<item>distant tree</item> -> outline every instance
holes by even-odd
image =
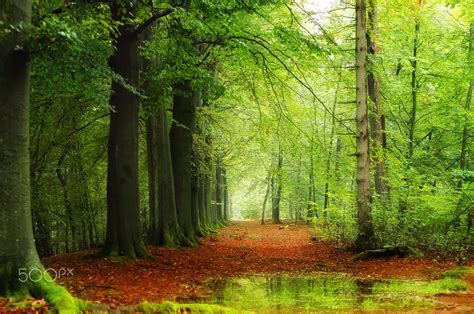
[[[283,181],[282,177],[283,157],[280,147],[278,153],[277,159],[278,158],[277,164],[276,173],[272,178],[272,224],[281,224],[280,215],[280,209],[282,190]]]

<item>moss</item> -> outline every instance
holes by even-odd
[[[78,309],[81,313],[85,312],[100,313],[106,313],[110,312],[110,308],[109,305],[96,303],[88,302],[81,299],[76,298],[75,301]]]
[[[149,255],[146,249],[145,242],[141,240],[140,240],[138,244],[135,248],[135,253],[137,258],[141,258],[145,259],[149,257]]]
[[[182,312],[199,313],[222,314],[245,313],[253,313],[246,311],[238,311],[234,309],[227,307],[219,305],[209,304],[183,304],[175,303],[167,301],[162,303],[155,303],[145,302],[137,306],[137,309],[146,313],[177,313]]]
[[[407,248],[408,252],[408,256],[414,258],[422,258],[424,257],[424,253],[422,251],[415,247],[409,247]]]
[[[12,297],[15,299],[24,299],[32,296],[33,297],[39,299],[45,299],[51,308],[53,308],[60,313],[78,313],[79,310],[74,299],[65,288],[55,282],[44,268],[38,263],[32,262],[29,267],[19,268],[10,263],[6,263],[0,270],[0,282],[2,282],[2,288],[1,293],[8,297]],[[19,278],[19,274],[11,270],[14,269],[22,269],[22,274],[29,274],[30,278],[23,283]]]
[[[468,290],[468,285],[463,280],[452,278],[445,278],[440,280],[429,282],[414,281],[404,282],[396,281],[385,283],[376,283],[372,289],[376,293],[394,295],[392,294],[401,295],[433,295],[443,293],[447,293]]]
[[[200,244],[198,241],[196,236],[194,235],[190,236],[188,235],[182,234],[180,238],[180,242],[181,246],[186,247],[196,247]]]
[[[162,246],[174,248],[175,247],[179,247],[180,245],[180,237],[184,237],[178,233],[174,232],[171,232],[169,229],[163,233],[163,241]]]
[[[40,281],[36,283],[32,284],[30,290],[33,296],[38,297],[44,298],[48,303],[51,306],[60,313],[68,314],[71,313],[80,313],[79,307],[74,297],[63,287],[58,284],[54,283],[51,277],[46,273],[45,277]]]
[[[460,278],[468,274],[474,274],[474,268],[463,266],[459,267],[456,267],[454,268],[444,272],[443,275],[444,278]]]
[[[400,297],[400,296],[389,298],[391,297],[382,297],[379,296],[375,297],[371,297],[364,300],[360,306],[360,309],[364,311],[378,311],[382,310],[387,311],[398,311],[402,310],[417,311],[427,310],[432,308],[436,303],[432,300],[428,299],[417,296],[408,296]]]

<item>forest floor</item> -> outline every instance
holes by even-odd
[[[406,258],[394,257],[381,259],[355,260],[355,253],[339,246],[332,242],[321,240],[307,224],[298,225],[289,223],[278,225],[267,224],[262,226],[258,221],[233,221],[226,227],[220,229],[218,234],[202,239],[199,247],[178,249],[149,247],[150,259],[137,260],[133,261],[119,258],[97,258],[98,249],[51,257],[43,260],[45,267],[53,270],[69,269],[73,272],[58,279],[73,295],[88,302],[99,303],[110,309],[147,302],[171,301],[184,303],[193,302],[206,302],[225,280],[241,277],[260,276],[314,276],[339,275],[365,282],[375,282],[387,279],[404,279],[414,283],[423,280],[435,280],[441,278],[444,271],[457,266],[454,258],[447,257],[427,256],[420,258]],[[469,286],[468,292],[440,294],[435,295],[437,311],[469,312],[474,309],[474,274],[463,277]],[[26,302],[27,307],[34,305],[48,309],[44,301],[31,299]],[[7,309],[13,309],[5,299],[0,299],[0,313]],[[464,261],[467,266],[474,267],[474,256]],[[335,295],[335,302],[340,302],[340,296]],[[324,290],[329,282],[324,281]],[[23,313],[17,309],[16,313]]]
[[[65,267],[73,269],[73,275],[62,277],[59,281],[74,295],[85,300],[108,304],[112,308],[122,305],[138,304],[145,301],[158,302],[165,300],[180,302],[198,300],[212,293],[202,280],[210,278],[218,279],[261,274],[308,274],[316,272],[337,272],[368,279],[438,279],[443,271],[456,266],[453,260],[442,260],[431,257],[415,258],[403,258],[395,257],[383,259],[361,260],[354,260],[354,253],[342,248],[338,250],[333,243],[312,238],[311,229],[306,225],[285,224],[281,225],[261,225],[256,221],[233,221],[230,225],[219,230],[217,235],[201,239],[202,245],[194,248],[149,248],[152,259],[141,260],[99,259],[90,257],[98,251],[92,250],[47,258],[43,261],[46,267],[57,269]],[[474,278],[469,278],[471,285],[471,290],[461,295],[440,296],[439,299],[446,304],[446,308],[455,308],[458,303],[474,305]],[[474,266],[474,258],[467,261],[469,266]]]

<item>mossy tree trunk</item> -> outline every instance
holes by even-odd
[[[75,307],[74,299],[70,296],[64,288],[54,283],[42,266],[37,253],[33,236],[30,202],[30,172],[29,149],[29,85],[30,79],[28,63],[28,54],[25,49],[25,45],[28,39],[27,35],[21,32],[11,32],[0,37],[0,296],[19,295],[31,295],[44,298],[58,309],[74,311]],[[3,25],[18,27],[20,25],[28,25],[31,20],[31,0],[14,0],[0,2],[0,20]]]
[[[200,144],[193,141],[191,156],[191,214],[192,224],[195,231],[196,235],[201,236],[205,235],[201,229],[200,212],[199,205],[199,201],[200,169],[200,158],[198,148],[195,146]],[[203,106],[202,89],[193,90],[193,103],[196,109]],[[195,122],[194,135],[199,136],[201,131],[197,122]]]
[[[229,216],[229,212],[228,207],[229,209],[228,199],[229,195],[227,179],[227,172],[225,168],[223,168],[223,213],[223,217],[226,224],[230,217]]]
[[[107,229],[104,250],[105,255],[122,255],[132,258],[143,257],[147,255],[140,233],[139,214],[138,163],[138,125],[139,101],[138,97],[131,88],[137,89],[139,85],[139,54],[138,49],[139,41],[135,31],[134,25],[127,23],[127,18],[132,18],[137,3],[127,2],[111,1],[110,6],[113,19],[122,23],[118,30],[118,34],[114,42],[114,53],[110,58],[109,63],[113,71],[122,77],[128,86],[116,80],[112,82],[112,90],[109,103],[112,109],[110,117],[108,152],[107,199]]]
[[[196,235],[201,236],[205,235],[201,229],[200,213],[199,204],[199,193],[200,185],[198,165],[199,161],[198,154],[194,148],[191,155],[191,170],[192,174],[191,181],[191,208],[192,222]]]
[[[184,81],[176,84],[173,99],[173,121],[170,132],[171,155],[172,159],[176,206],[178,217],[179,225],[185,237],[186,242],[185,245],[193,245],[197,244],[195,230],[192,219],[192,175],[191,160],[193,141],[193,134],[196,123],[196,111],[195,104],[193,100],[193,92],[190,85],[191,81]]]
[[[217,217],[217,221],[220,225],[223,221],[223,214],[222,207],[223,209],[222,202],[223,204],[222,191],[222,170],[221,163],[220,159],[218,159],[216,168],[215,193],[215,208]]]
[[[155,244],[155,237],[158,232],[158,214],[159,210],[158,205],[158,186],[157,188],[158,175],[157,167],[158,155],[157,149],[156,116],[152,111],[147,113],[149,115],[146,121],[146,135],[147,157],[148,183],[149,211],[149,222],[147,238],[150,243]],[[146,93],[147,90],[147,85],[145,83],[144,89]]]
[[[177,212],[175,196],[173,172],[168,123],[168,118],[165,106],[161,104],[156,111],[157,130],[157,149],[159,157],[157,161],[158,173],[158,179],[157,183],[158,189],[159,226],[158,233],[158,241],[154,244],[169,246],[177,246],[182,243],[184,236],[179,226]]]
[[[203,175],[199,175],[198,180],[198,211],[200,226],[201,231],[205,236],[208,232],[207,228],[208,224],[205,209],[205,180],[203,179]]]

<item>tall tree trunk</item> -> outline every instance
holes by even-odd
[[[191,215],[193,227],[195,231],[196,235],[201,236],[205,235],[201,229],[201,225],[199,211],[199,186],[200,182],[199,177],[200,176],[199,171],[200,158],[197,146],[196,148],[197,143],[193,143],[192,147],[191,158]],[[193,103],[196,108],[202,107],[203,103],[202,96],[202,89],[198,88],[200,89],[193,91]],[[198,125],[195,121],[195,134],[197,135],[201,132]]]
[[[301,152],[298,157],[298,164],[296,180],[297,184],[296,185],[295,193],[297,197],[297,199],[295,209],[295,221],[297,222],[301,220],[301,193],[300,195],[301,187],[301,175],[302,161],[302,157]]]
[[[199,185],[200,183],[198,169],[199,158],[196,150],[193,148],[191,155],[191,214],[192,224],[194,229],[197,236],[203,236],[204,234],[201,228],[200,218],[199,213]]]
[[[341,158],[340,154],[342,150],[342,141],[340,137],[338,136],[336,139],[335,161],[334,172],[335,181],[340,183],[341,175],[340,170]]]
[[[276,180],[275,185],[273,191],[274,193],[272,199],[272,223],[275,224],[279,224],[281,223],[280,218],[280,205],[282,189],[282,172],[283,160],[283,156],[280,149],[279,148],[278,157],[278,162]]]
[[[315,188],[314,171],[314,167],[313,146],[313,140],[311,140],[310,166],[309,181],[308,195],[307,208],[307,217],[311,217],[310,218],[314,217],[318,218],[318,213],[315,207],[316,196],[315,194],[316,190]]]
[[[193,92],[190,85],[191,81],[184,81],[176,84],[173,99],[173,122],[170,133],[171,155],[172,156],[176,206],[179,223],[185,237],[186,241],[185,245],[195,245],[197,241],[192,220],[192,197],[191,182],[192,178],[191,165],[191,158],[193,142],[193,135],[196,123],[196,110],[193,98]]]
[[[199,218],[201,231],[202,231],[204,235],[208,234],[209,233],[208,226],[209,223],[207,219],[206,208],[206,179],[204,175],[200,173],[198,180],[199,180],[198,185],[198,202]]]
[[[156,112],[157,120],[157,149],[159,157],[157,161],[158,178],[157,185],[158,189],[159,227],[158,231],[159,235],[157,245],[174,246],[178,246],[182,244],[184,237],[179,225],[175,195],[175,187],[173,171],[173,164],[171,152],[167,112],[164,104],[160,104]]]
[[[366,62],[367,52],[366,29],[366,9],[365,0],[357,0],[356,3],[356,97],[357,108],[356,113],[357,126],[356,130],[357,150],[357,170],[356,174],[357,188],[358,231],[358,235],[355,244],[358,250],[365,250],[375,247],[374,233],[371,216],[370,172],[369,165],[369,145],[368,122],[367,89],[366,79],[367,75]]]
[[[466,99],[465,108],[465,114],[468,115],[470,111],[472,96],[474,85],[474,79],[472,79],[472,70],[474,67],[473,43],[474,39],[474,23],[471,23],[470,26],[469,39],[468,62],[469,68],[471,71],[471,78]],[[469,169],[468,165],[469,149],[469,139],[470,137],[469,122],[467,117],[463,129],[459,166],[460,170],[464,171]],[[466,237],[469,237],[472,228],[474,217],[474,209],[472,209],[468,212],[466,221],[467,227]],[[463,187],[463,182],[461,178],[457,185],[458,190],[461,191]],[[461,198],[461,200],[459,204],[463,203]]]
[[[367,43],[369,56],[368,61],[368,94],[371,100],[373,107],[369,116],[370,126],[370,134],[372,147],[371,152],[371,161],[374,167],[374,171],[375,191],[385,199],[388,197],[389,190],[388,183],[386,179],[385,149],[386,143],[385,139],[384,120],[384,116],[381,101],[379,87],[379,81],[375,75],[374,66],[378,51],[377,42],[377,8],[375,4],[375,0],[369,0],[368,21]]]
[[[409,128],[409,156],[410,160],[413,156],[414,150],[414,137],[416,124],[417,104],[417,92],[418,88],[417,81],[417,57],[418,41],[418,37],[420,26],[418,20],[415,25],[415,36],[413,42],[413,59],[411,63],[412,64],[411,81],[412,111],[411,109]]]
[[[221,224],[224,222],[223,207],[223,174],[222,161],[219,157],[217,160],[216,171],[215,197],[216,211],[218,223]]]
[[[144,92],[148,95],[147,106],[150,112],[147,121],[147,146],[149,182],[150,224],[148,236],[150,244],[173,247],[180,246],[183,238],[183,235],[179,227],[176,207],[173,172],[170,143],[168,119],[166,104],[152,96],[156,94],[153,90],[157,85],[147,76],[143,85]],[[147,59],[143,59],[143,70],[147,75],[153,61]],[[152,29],[151,27],[143,32],[143,40],[152,40]]]
[[[158,198],[158,168],[157,164],[158,160],[157,143],[157,127],[156,116],[153,111],[148,113],[149,115],[146,121],[146,134],[147,156],[148,184],[149,206],[149,224],[147,237],[149,242],[156,245],[157,239],[155,238],[159,231],[159,222],[158,217],[159,213]],[[145,82],[144,87],[145,92],[147,92],[147,85]]]
[[[71,200],[71,198],[67,184],[67,180],[62,171],[62,165],[66,156],[69,150],[65,149],[62,154],[61,154],[57,164],[56,171],[58,178],[60,182],[63,193],[64,204],[65,212],[65,223],[71,231],[71,236],[72,252],[77,251],[77,242],[76,238],[77,234],[76,225],[76,221],[75,216],[73,212],[73,206]],[[66,252],[71,252],[67,243],[66,248]]]
[[[332,157],[333,159],[333,145],[336,126],[336,118],[335,120],[336,112],[336,108],[338,97],[340,82],[340,78],[339,78],[336,89],[334,99],[332,110],[331,129],[329,144],[328,153],[328,157],[326,161],[326,180],[325,184],[324,205],[324,214],[326,215],[327,211],[326,210],[329,206],[329,183],[331,176],[331,170],[330,172]]]
[[[460,156],[459,167],[461,171],[467,170],[467,159],[469,144],[469,122],[467,117],[463,129],[461,144],[461,149]],[[470,28],[469,39],[468,62],[471,70],[474,65],[473,51],[474,31],[474,23],[471,23]],[[467,116],[470,110],[474,85],[474,79],[471,78],[466,99],[465,106],[465,112]],[[458,190],[462,189],[463,184],[462,180],[458,180]]]
[[[222,184],[223,184],[222,188],[223,192],[222,190],[223,196],[222,194],[223,202],[223,219],[226,224],[229,219],[228,206],[228,197],[227,178],[227,173],[225,168],[223,168],[222,171]]]
[[[107,197],[107,229],[104,250],[105,255],[121,255],[133,258],[145,257],[147,254],[141,237],[139,215],[138,158],[138,125],[139,103],[138,96],[121,83],[114,80],[112,84],[112,90],[110,98],[110,105],[112,109],[110,117],[108,152]],[[138,39],[134,31],[133,25],[128,24],[126,19],[133,17],[136,3],[128,2],[123,5],[118,1],[111,1],[111,12],[114,20],[123,23],[118,30],[119,34],[115,40],[114,53],[109,60],[109,64],[113,71],[124,78],[126,83],[136,90],[139,86],[139,66]]]
[[[37,201],[35,202],[33,201],[32,204],[36,204],[36,209],[31,208],[32,213],[33,221],[36,222],[33,226],[34,239],[38,253],[40,257],[45,257],[54,255],[54,251],[52,243],[51,233],[52,227],[50,219],[50,214],[47,207],[43,204]],[[41,184],[37,176],[32,175],[31,180],[31,184],[32,200],[37,200],[41,199],[40,198],[39,184]]]
[[[417,105],[417,93],[418,89],[417,76],[417,59],[418,55],[417,50],[419,45],[418,40],[420,25],[417,20],[415,23],[415,33],[413,41],[413,59],[411,62],[412,67],[411,78],[411,87],[412,109],[410,115],[409,123],[408,148],[408,154],[409,164],[407,164],[407,168],[411,167],[412,159],[414,153],[415,131],[416,127]],[[408,198],[409,200],[411,186],[409,177],[405,176],[404,180],[406,183],[406,193],[399,202],[399,211],[401,218],[399,223],[401,228],[403,228],[403,224],[402,219],[406,212],[408,207]],[[422,1],[418,1],[418,5],[420,5]]]
[[[73,311],[75,307],[75,301],[64,288],[52,282],[51,278],[46,274],[37,254],[33,237],[30,202],[30,171],[29,148],[29,85],[30,79],[27,52],[21,49],[29,38],[22,32],[16,31],[8,33],[3,33],[0,39],[0,173],[0,296],[21,295],[31,294],[36,297],[43,297],[59,310],[68,311]],[[2,25],[11,25],[16,28],[22,25],[22,29],[28,29],[31,19],[31,0],[13,0],[0,2],[0,21]]]
[[[261,219],[261,225],[264,225],[265,223],[265,215],[266,207],[271,188],[271,184],[270,173],[266,180],[266,191],[262,208]]]

